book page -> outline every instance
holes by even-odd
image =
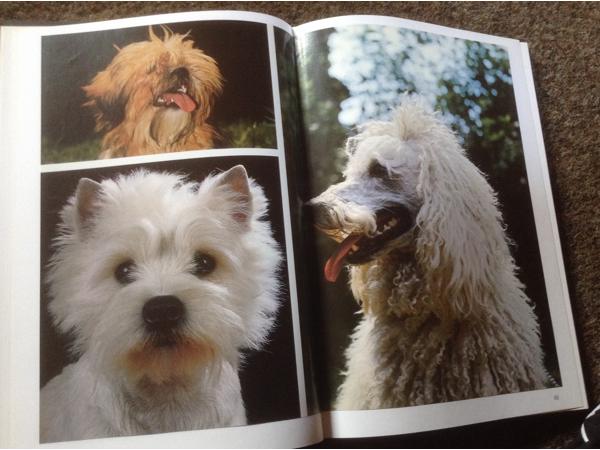
[[[0,152],[0,204],[7,205],[3,210],[2,219],[0,219],[0,232],[7,237],[10,225],[7,219],[10,214],[8,206],[12,191],[12,187],[6,169],[10,164],[11,158],[7,152]],[[6,257],[0,264],[0,298],[4,299],[0,303],[0,317],[7,318],[10,314],[11,282],[10,284],[11,261]],[[10,360],[10,348],[9,344],[10,330],[10,325],[4,322],[0,328],[0,365],[7,368]],[[9,436],[10,425],[10,412],[8,408],[0,408],[0,445],[4,444],[4,439]],[[10,378],[8,369],[0,372],[0,396],[5,399],[9,398],[11,394],[9,383]],[[4,101],[0,106],[0,136],[4,136],[4,119],[7,113]],[[0,243],[2,254],[9,254],[11,247],[11,240],[3,239]],[[4,63],[0,68],[0,86],[10,78]],[[6,39],[0,27],[0,54],[4,54],[6,47]]]
[[[319,326],[315,331],[315,364],[319,369],[318,392],[328,436],[353,437],[417,432],[552,411],[586,408],[586,401],[533,86],[528,57],[520,42],[389,17],[350,16],[312,22],[296,28],[308,175],[302,187],[312,211],[306,228],[315,256],[316,308]]]
[[[285,162],[294,146],[292,118],[299,115],[295,80],[283,72],[294,53],[290,27],[275,18],[251,13],[212,12],[149,17],[62,27],[3,29],[2,68],[11,67],[2,78],[2,148],[10,157],[4,171],[14,196],[5,200],[12,267],[6,277],[11,289],[8,356],[10,399],[9,445],[230,447],[235,446],[303,446],[320,440],[322,435],[300,331],[300,314],[295,265],[303,253],[291,232],[299,221],[297,199],[292,188],[295,166]]]

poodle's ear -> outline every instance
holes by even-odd
[[[416,220],[419,229],[416,254],[420,269],[426,278],[425,282],[432,291],[431,298],[440,299],[438,307],[446,314],[451,313],[457,316],[464,316],[475,312],[488,301],[486,293],[492,291],[498,272],[506,272],[502,260],[512,264],[494,192],[481,173],[465,156],[453,137],[449,137],[446,148],[437,147],[421,154],[421,169],[418,190],[423,203]]]

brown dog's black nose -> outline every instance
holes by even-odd
[[[171,295],[163,295],[150,298],[145,304],[142,311],[142,316],[147,328],[151,331],[161,332],[170,331],[177,327],[183,318],[185,313],[185,309],[183,304],[179,298]]]
[[[173,78],[179,82],[183,83],[187,83],[189,80],[189,72],[187,68],[183,67],[178,67],[172,71],[170,75]]]

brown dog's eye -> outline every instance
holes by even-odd
[[[114,272],[114,276],[116,280],[120,283],[124,285],[129,284],[135,281],[134,275],[136,267],[134,262],[132,260],[128,260],[118,265]]]
[[[201,277],[207,275],[211,273],[215,270],[216,265],[216,261],[214,257],[206,253],[200,252],[196,252],[194,256],[193,263],[194,266],[193,271],[194,275]]]

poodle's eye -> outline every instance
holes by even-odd
[[[124,285],[129,284],[135,281],[134,275],[136,267],[134,262],[132,260],[128,260],[118,265],[114,272],[115,279],[120,283]]]
[[[214,257],[206,253],[200,252],[196,252],[194,256],[193,262],[194,266],[193,272],[196,276],[201,277],[207,275],[211,273],[215,270],[216,265],[216,261]]]
[[[378,162],[377,161],[373,161],[370,165],[368,169],[368,174],[370,178],[380,178],[384,179],[389,177],[389,173],[387,168],[382,165]]]

